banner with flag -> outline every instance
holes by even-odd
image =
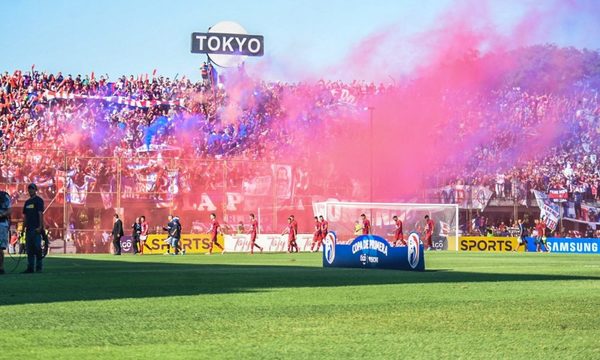
[[[272,169],[275,182],[277,197],[279,199],[290,199],[292,195],[292,182],[293,178],[292,175],[292,170],[291,166],[287,165],[281,165],[273,164]]]
[[[104,209],[107,210],[113,208],[113,201],[114,195],[110,190],[110,186],[108,185],[105,185],[101,186],[100,191]]]
[[[546,224],[546,225],[551,231],[555,231],[559,221],[560,217],[560,209],[557,204],[552,203],[548,197],[548,195],[540,191],[534,190],[534,194],[536,198],[537,204],[540,209],[540,215]]]
[[[258,176],[251,179],[242,181],[242,189],[244,194],[247,195],[263,196],[271,194],[271,188],[272,176]]]
[[[564,202],[568,201],[568,193],[567,189],[550,189],[548,195],[549,199],[555,202]]]
[[[121,96],[102,96],[96,95],[76,94],[65,91],[55,91],[45,90],[43,95],[46,100],[95,100],[109,102],[134,107],[138,107],[142,108],[158,106],[176,106],[185,107],[185,99],[181,98],[179,99],[166,101],[156,100],[141,100],[133,98]]]

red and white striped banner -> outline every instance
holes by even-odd
[[[90,95],[69,93],[65,91],[52,91],[46,90],[44,93],[44,97],[48,100],[58,99],[65,100],[94,100],[111,102],[134,107],[149,107],[166,105],[169,106],[179,106],[184,107],[185,101],[184,99],[166,101],[156,100],[138,100],[121,96],[108,96]]]

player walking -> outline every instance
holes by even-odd
[[[318,244],[317,251],[319,251],[320,245],[321,247],[323,241],[327,235],[328,233],[328,223],[324,218],[322,215],[318,217],[319,218],[321,226],[321,236]]]
[[[393,220],[395,221],[395,226],[396,226],[394,234],[394,238],[395,242],[394,241],[394,246],[401,246],[399,245],[405,246],[407,245],[403,237],[403,225],[402,221],[397,217],[399,216],[393,216]]]
[[[209,250],[208,255],[211,255],[213,250],[213,245],[215,245],[219,248],[221,249],[221,253],[224,254],[225,252],[224,248],[219,244],[217,240],[217,236],[219,233],[222,234],[222,230],[220,225],[216,219],[216,214],[211,212],[210,216],[211,224],[211,228],[209,229],[210,239]]]
[[[251,213],[250,216],[251,223],[250,238],[250,254],[252,255],[254,252],[254,247],[257,247],[260,251],[262,254],[263,250],[264,249],[257,244],[256,245],[256,241],[258,229],[258,223],[253,213]]]
[[[433,250],[432,243],[432,237],[434,229],[434,223],[432,219],[430,219],[429,215],[425,215],[424,218],[426,223],[425,226],[425,245],[427,246],[427,250]]]
[[[543,252],[542,249],[542,245],[546,250],[546,252],[549,252],[549,248],[546,241],[547,237],[546,238],[546,233],[548,229],[545,222],[545,219],[542,217],[538,222],[536,227],[538,234],[536,238],[536,251],[539,252]]]
[[[522,245],[524,247],[524,251],[527,252],[527,238],[526,240],[527,235],[527,231],[523,223],[523,220],[519,218],[518,223],[518,232],[519,230],[518,237],[518,243],[517,248],[512,251],[517,252]]]
[[[167,251],[164,255],[171,255],[170,249],[173,248],[173,255],[177,255],[179,252],[179,243],[181,236],[181,225],[179,222],[179,218],[169,215],[168,218],[168,225],[162,229],[168,232],[168,237],[165,242],[167,243]]]
[[[291,253],[295,247],[297,253],[298,251],[298,247],[296,243],[297,227],[292,216],[288,217],[288,225],[282,233],[282,235],[288,234],[288,248],[286,252]]]
[[[315,225],[314,223],[315,228],[314,235],[313,233],[313,238],[310,251],[314,253],[314,246],[316,245],[318,246],[317,247],[317,252],[320,246],[321,245],[318,245],[321,240],[322,235],[321,234],[321,224],[318,217],[316,216],[314,217],[315,221]]]
[[[369,221],[364,213],[362,215],[361,213],[362,225],[362,235],[367,235],[371,234],[371,226],[370,219]]]

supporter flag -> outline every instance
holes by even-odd
[[[71,182],[68,186],[67,198],[67,202],[69,203],[83,205],[86,203],[87,195],[87,188],[88,184],[87,183],[81,186],[79,186]]]
[[[448,223],[441,221],[440,222],[440,233],[439,235],[443,237],[448,237],[450,233],[450,226]]]
[[[218,73],[215,67],[211,65],[210,70],[210,75],[211,83],[214,87],[215,86],[218,84]]]
[[[103,204],[105,210],[107,210],[113,207],[113,195],[109,190],[109,185],[103,185],[100,190]]]
[[[551,231],[555,231],[560,217],[560,210],[558,206],[549,200],[547,194],[536,190],[534,190],[534,194],[539,208],[540,208],[540,217],[545,220],[546,225]]]
[[[291,166],[287,165],[281,165],[273,164],[272,167],[273,173],[276,189],[277,194],[277,198],[282,199],[290,199],[292,195],[292,171]]]
[[[56,189],[57,193],[56,202],[59,203],[63,203],[64,199],[65,189],[65,184],[66,172],[61,170],[57,170],[56,173]]]
[[[568,201],[568,193],[567,189],[558,188],[554,188],[549,190],[549,194],[548,194],[550,199],[555,202],[564,202]]]

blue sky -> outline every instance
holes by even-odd
[[[112,78],[122,74],[151,73],[155,67],[161,75],[173,76],[178,73],[195,79],[199,77],[198,69],[205,56],[190,53],[190,33],[204,30],[221,20],[232,20],[241,24],[252,34],[265,35],[265,57],[249,61],[256,65],[264,64],[266,78],[292,80],[297,70],[323,71],[345,57],[350,49],[369,34],[393,25],[406,34],[416,33],[434,25],[441,15],[450,8],[457,6],[457,2],[446,0],[422,1],[342,0],[280,1],[190,1],[176,0],[164,1],[134,0],[130,1],[2,0],[0,4],[0,71],[13,71],[17,69],[28,69],[35,63],[37,69],[54,72],[110,74]],[[540,41],[599,49],[598,18],[593,0],[574,2],[581,6],[571,13],[561,15],[560,25]],[[539,6],[539,2],[510,0],[490,2],[496,28],[510,27],[528,7]]]

